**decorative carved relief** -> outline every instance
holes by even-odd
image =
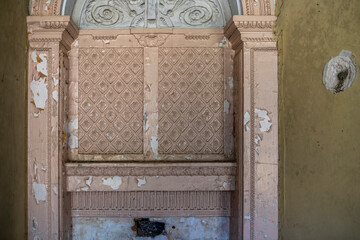
[[[231,192],[209,191],[204,191],[200,192],[192,191],[132,191],[130,192],[72,192],[72,215],[79,217],[89,216],[124,217],[147,217],[145,216],[154,217],[185,216],[230,216],[230,198]]]
[[[117,0],[89,0],[84,7],[80,25],[83,28],[116,28],[139,27],[189,27],[193,28],[204,27],[224,27],[225,21],[218,0],[195,0],[191,1],[175,0],[129,0],[125,1]]]
[[[185,153],[223,153],[224,147],[224,89],[223,48],[159,48],[159,152],[176,154]]]
[[[145,47],[157,47],[161,46],[165,43],[167,38],[168,38],[169,34],[137,34],[133,36],[135,36],[139,43],[140,44]]]
[[[79,96],[80,100],[79,107],[79,153],[95,154],[126,153],[142,153],[143,99],[143,48],[81,48],[79,54]]]

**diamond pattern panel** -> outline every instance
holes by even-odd
[[[159,48],[159,152],[166,154],[187,154],[191,153],[208,154],[223,154],[224,144],[224,87],[223,48]]]
[[[79,154],[141,154],[143,151],[143,134],[142,130],[143,108],[143,70],[143,48],[81,48],[79,54]]]

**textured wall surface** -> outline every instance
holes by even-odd
[[[26,49],[27,44],[26,39],[26,18],[27,14],[28,0],[1,0],[0,5],[0,28],[2,32],[0,36],[0,143],[0,234],[0,239],[24,239],[26,230],[26,160],[25,156],[26,146],[25,138],[26,114],[26,103],[25,99],[26,81],[26,64],[27,60]]]
[[[352,51],[355,56],[354,60],[358,67],[360,63],[360,0],[278,0],[276,4],[278,17],[277,32],[279,52],[280,114],[280,162],[282,167],[280,171],[281,193],[282,202],[280,202],[281,215],[281,235],[283,239],[296,240],[305,239],[309,240],[332,239],[360,239],[360,106],[360,80],[358,76],[352,87],[341,93],[335,95],[330,92],[326,91],[322,83],[322,75],[325,64],[333,57],[337,56],[343,49]]]

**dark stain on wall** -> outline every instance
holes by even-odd
[[[0,27],[1,31],[0,38],[0,207],[0,239],[9,239],[13,240],[26,238],[26,194],[27,190],[26,185],[26,86],[27,46],[27,41],[26,18],[28,10],[28,0],[0,0]]]

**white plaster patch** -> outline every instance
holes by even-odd
[[[114,176],[113,178],[109,177],[110,178],[102,178],[103,184],[104,185],[110,186],[111,188],[115,190],[119,189],[119,188],[122,183],[122,178],[118,176]]]
[[[90,189],[88,187],[84,187],[79,190],[83,191],[88,191]]]
[[[66,132],[69,136],[70,134],[68,144],[71,149],[74,149],[78,147],[78,139],[76,135],[74,135],[74,130],[77,130],[78,128],[78,118],[75,119],[67,124],[67,128]]]
[[[265,110],[255,109],[255,113],[259,116],[257,117],[264,119],[260,121],[260,131],[263,132],[268,132],[270,129],[272,125],[271,121],[270,123],[270,117],[269,119],[268,112]]]
[[[35,80],[35,76],[30,84],[30,88],[33,94],[33,97],[34,103],[36,107],[37,108],[42,110],[45,109],[46,103],[48,96],[47,83],[45,83],[45,78],[41,78],[37,81]]]
[[[34,217],[33,216],[32,223],[32,228],[35,232],[38,228],[38,223],[36,218]]]
[[[140,187],[143,185],[145,185],[147,183],[146,178],[145,176],[143,179],[139,178],[136,180],[138,181],[137,186]]]
[[[56,195],[58,195],[58,191],[57,186],[55,186],[54,185],[53,190]]]
[[[38,113],[34,113],[34,117],[37,117],[35,118],[39,117],[40,113],[39,111]]]
[[[79,185],[81,182],[81,181],[82,180],[78,179],[76,180]]]
[[[262,139],[261,138],[259,135],[256,135],[254,141],[256,145],[258,145]]]
[[[36,163],[34,163],[34,174],[36,180],[37,178],[37,170],[38,168]]]
[[[39,184],[35,182],[32,183],[34,193],[35,195],[36,202],[38,205],[40,201],[46,201],[47,193],[45,184]]]
[[[84,181],[86,182],[86,186],[87,184],[90,188],[92,181],[93,177],[91,175],[88,180]]]
[[[323,76],[323,84],[325,85],[326,89],[334,93],[338,93],[345,90],[351,86],[356,78],[357,72],[356,67],[354,63],[351,58],[352,52],[346,50],[342,50],[342,52],[336,57],[331,59],[326,65],[324,69]]]
[[[155,155],[158,155],[158,140],[156,136],[152,136],[151,139],[151,146],[152,150]]]
[[[227,114],[229,114],[230,110],[230,104],[228,100],[226,99],[224,102],[224,112]]]
[[[249,132],[250,128],[247,124],[248,124],[250,120],[250,116],[249,112],[246,112],[244,115],[244,125],[246,129],[247,132],[248,130]]]
[[[110,40],[103,40],[104,44],[110,44]]]
[[[218,46],[221,47],[229,47],[228,41],[226,37],[224,35],[224,38],[219,42]]]
[[[234,87],[234,78],[233,77],[229,77],[228,85],[229,85],[232,90]]]
[[[251,216],[249,215],[243,217],[245,218],[243,219],[247,220],[251,220]]]
[[[45,76],[48,76],[47,65],[47,58],[46,54],[41,54],[38,56],[36,56],[36,63],[37,61],[36,69],[37,71]]]
[[[54,92],[53,90],[52,97],[56,102],[58,102],[58,92],[56,89]]]
[[[78,47],[79,45],[79,41],[77,39],[74,43],[74,47]]]

